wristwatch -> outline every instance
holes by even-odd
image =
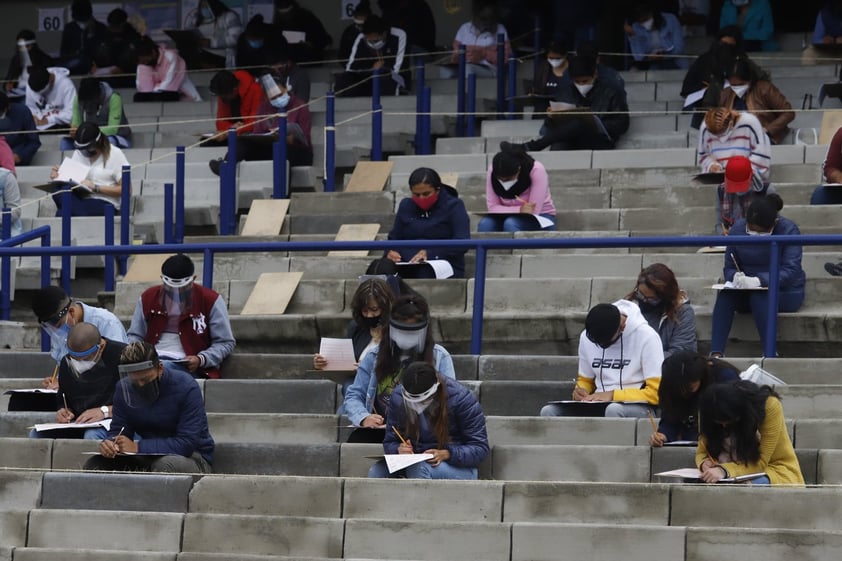
[[[104,405],[100,407],[100,409],[105,417],[103,418],[108,418],[109,416],[109,407],[106,405]]]

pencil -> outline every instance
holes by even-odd
[[[741,272],[741,270],[738,264],[735,256],[733,252],[730,254],[737,271],[740,272]]]
[[[395,434],[396,434],[403,444],[408,444],[407,442],[400,433],[394,425],[391,426],[393,427],[391,427]]]
[[[56,381],[57,376],[59,368],[58,362],[54,369],[53,373],[51,377],[51,384],[55,383]]]
[[[649,420],[649,421],[653,429],[653,433],[657,433],[658,431],[657,425],[651,410],[647,408],[647,412]]]

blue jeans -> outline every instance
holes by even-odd
[[[812,205],[842,204],[842,187],[830,187],[818,186],[813,192],[810,201],[811,206]]]
[[[104,216],[106,206],[113,206],[110,202],[103,200],[88,197],[84,198],[71,193],[70,200],[70,216]],[[57,207],[56,216],[61,217],[63,193],[58,192],[51,195]],[[119,212],[115,207],[115,213]]]
[[[711,352],[724,353],[727,341],[733,322],[734,314],[738,312],[742,313],[751,312],[762,344],[764,340],[766,325],[768,320],[767,311],[769,292],[765,291],[751,290],[720,290],[714,306],[712,318]],[[804,298],[804,288],[794,291],[780,291],[779,295],[778,312],[794,312],[801,308]]]
[[[433,466],[425,461],[414,465],[389,475],[385,461],[380,460],[371,466],[368,475],[369,478],[395,478],[404,477],[408,479],[442,479],[475,480],[479,477],[477,468],[453,466],[446,462],[442,462],[437,466]]]
[[[498,232],[502,231],[509,232],[546,230],[549,231],[555,230],[555,215],[545,214],[540,215],[544,218],[551,220],[553,224],[545,228],[541,228],[538,222],[532,215],[514,213],[512,214],[493,214],[484,216],[478,225],[478,232]]]
[[[647,404],[637,403],[626,403],[616,402],[608,405],[605,410],[604,417],[625,418],[642,418],[647,417],[649,412],[657,416],[657,412],[653,406]],[[540,416],[547,416],[549,417],[562,416],[562,407],[558,404],[546,404],[540,411]]]

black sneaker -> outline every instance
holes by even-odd
[[[827,262],[824,266],[826,272],[833,276],[842,276],[842,263],[837,263]]]
[[[500,144],[500,151],[521,151],[525,152],[528,151],[528,144],[524,144],[514,143],[506,141],[502,141]]]
[[[221,165],[225,160],[222,158],[217,158],[209,161],[209,167],[214,175],[219,176],[220,172]]]

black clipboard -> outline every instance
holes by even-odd
[[[701,173],[697,174],[692,177],[693,181],[699,183],[703,184],[718,185],[724,182],[725,176],[724,170],[723,172],[713,172]]]

